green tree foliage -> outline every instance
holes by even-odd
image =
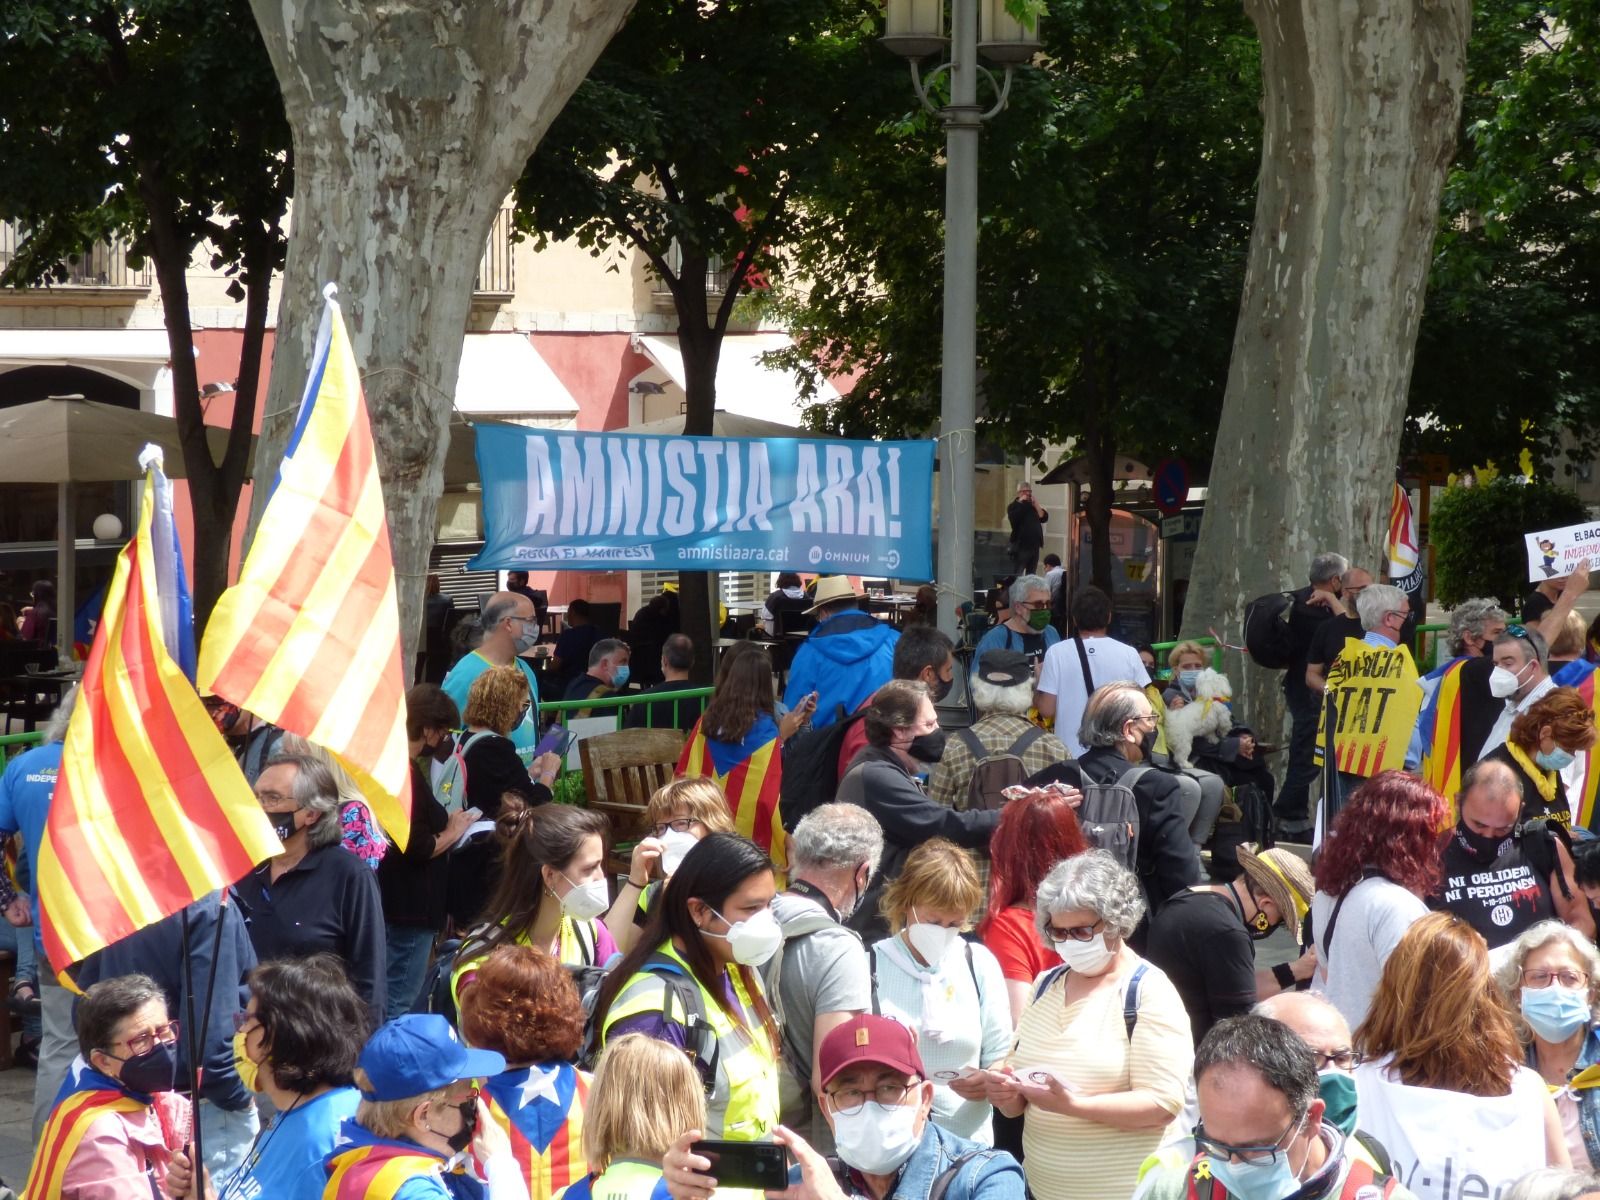
[[[1539,481],[1523,482],[1514,476],[1499,476],[1485,485],[1450,488],[1433,503],[1430,536],[1433,554],[1435,599],[1448,609],[1471,597],[1494,596],[1509,613],[1521,611],[1521,598],[1532,588],[1528,582],[1524,533],[1574,524],[1587,519],[1587,507],[1570,491]]]
[[[1113,460],[1127,452],[1152,460],[1179,453],[1204,466],[1221,406],[1252,218],[1260,123],[1258,56],[1252,31],[1237,3],[1209,0],[1133,5],[1097,0],[1051,0],[1042,30],[1046,45],[1038,67],[1018,72],[1007,110],[985,126],[980,156],[979,345],[981,436],[1036,459],[1047,443],[1072,438],[1089,461],[1097,582],[1110,583],[1108,524]],[[818,422],[839,432],[885,435],[923,432],[935,423],[938,409],[942,230],[942,131],[936,119],[916,110],[885,126],[804,200],[827,218],[794,252],[811,285],[780,304],[798,342],[797,366],[812,358],[834,373],[858,373],[853,391]]]
[[[888,55],[875,45],[881,14],[878,0],[653,0],[640,4],[546,134],[517,188],[518,225],[538,242],[570,238],[618,266],[622,249],[637,249],[673,297],[685,373],[687,434],[711,435],[720,344],[741,297],[779,283],[787,266],[774,250],[808,238],[818,216],[796,199],[817,191],[900,100]],[[684,631],[703,647],[711,643],[710,606],[705,572],[683,572]],[[724,271],[720,290],[707,291],[708,267]]]
[[[1549,462],[1565,442],[1575,457],[1591,461],[1600,449],[1600,4],[1593,0],[1476,0],[1460,149],[1446,186],[1427,304],[1420,331],[1408,409],[1406,449],[1447,453],[1458,467],[1491,462],[1513,471],[1524,448]]]
[[[247,3],[237,0],[15,0],[0,7],[0,215],[30,231],[0,283],[23,287],[66,278],[66,263],[98,241],[126,240],[134,261],[150,259],[160,286],[171,356],[176,411],[195,521],[195,612],[202,624],[225,584],[232,522],[246,472],[272,274],[284,261],[283,223],[292,181],[288,130],[278,87]],[[213,267],[230,277],[229,295],[245,302],[245,333],[228,447],[221,465],[213,462],[205,436],[193,347],[186,276],[193,254],[207,246]]]

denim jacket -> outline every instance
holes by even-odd
[[[975,1151],[980,1153],[964,1162],[948,1186],[943,1200],[1024,1200],[1026,1188],[1022,1167],[1012,1155],[951,1134],[929,1120],[925,1124],[920,1144],[902,1167],[895,1185],[886,1200],[928,1200],[937,1179],[960,1157]],[[837,1173],[846,1192],[854,1197],[870,1197],[870,1192],[855,1171],[841,1168]]]
[[[1583,1143],[1591,1163],[1600,1162],[1600,1087],[1586,1087],[1572,1090],[1572,1095],[1577,1104]],[[1591,1024],[1569,1078],[1600,1061],[1600,1024]],[[1526,1051],[1526,1064],[1535,1070],[1538,1070],[1536,1046],[1530,1042]]]

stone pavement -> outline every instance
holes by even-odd
[[[33,1148],[31,1130],[34,1072],[21,1066],[0,1072],[0,1179],[20,1194],[32,1156]]]

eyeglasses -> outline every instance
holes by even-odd
[[[1358,1056],[1351,1047],[1344,1048],[1325,1052],[1313,1051],[1319,1073],[1332,1066],[1344,1071],[1352,1070],[1359,1060]]]
[[[475,1105],[480,1097],[480,1090],[475,1084],[466,1093],[457,1095],[447,1095],[442,1102],[442,1104],[465,1106],[469,1104]]]
[[[112,1046],[125,1045],[131,1053],[128,1057],[137,1057],[148,1053],[158,1044],[171,1044],[177,1041],[180,1024],[175,1020],[158,1026],[151,1030],[124,1040],[111,1042]]]
[[[290,795],[267,791],[259,791],[255,793],[257,799],[263,806],[293,802],[294,798]]]
[[[667,832],[688,833],[692,831],[692,827],[701,823],[698,819],[690,817],[678,818],[654,824],[652,828],[653,835],[658,838],[664,837]]]
[[[1197,1124],[1193,1135],[1196,1148],[1202,1152],[1224,1161],[1234,1161],[1265,1165],[1276,1165],[1279,1155],[1287,1153],[1285,1143],[1292,1141],[1305,1119],[1304,1114],[1271,1143],[1252,1145],[1234,1145],[1217,1140],[1207,1135],[1202,1124]]]
[[[1055,927],[1053,923],[1047,924],[1046,932],[1053,941],[1071,940],[1081,942],[1089,942],[1104,925],[1104,920],[1097,920],[1092,925],[1064,928]]]
[[[904,1098],[920,1081],[914,1079],[907,1083],[885,1081],[869,1092],[853,1088],[841,1089],[827,1093],[835,1113],[839,1115],[853,1115],[859,1112],[869,1099],[886,1108],[898,1106]]]
[[[1563,988],[1574,989],[1587,985],[1589,978],[1587,974],[1569,969],[1553,971],[1546,969],[1525,969],[1522,973],[1522,984],[1537,991],[1556,983]]]
[[[249,1011],[240,1011],[232,1015],[232,1024],[235,1034],[254,1022],[260,1024],[258,1013]]]

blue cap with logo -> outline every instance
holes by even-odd
[[[373,1034],[359,1055],[358,1064],[371,1082],[371,1090],[362,1090],[363,1098],[376,1101],[399,1100],[421,1095],[459,1081],[495,1075],[505,1071],[506,1059],[496,1052],[465,1047],[446,1018],[437,1014],[409,1014],[388,1022]]]

